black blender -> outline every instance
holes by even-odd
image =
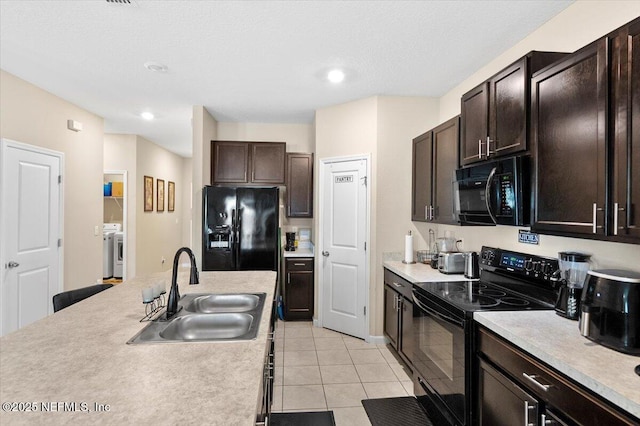
[[[558,295],[555,307],[556,313],[561,316],[574,320],[578,320],[580,309],[580,302],[585,279],[590,266],[590,261],[591,255],[577,252],[559,252],[559,269],[554,275],[552,279],[560,283]]]

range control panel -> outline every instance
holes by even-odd
[[[549,281],[552,274],[559,269],[559,264],[557,259],[553,258],[549,258],[495,248],[483,246],[480,255],[480,268],[492,271],[508,271],[510,274],[517,275],[531,279]]]

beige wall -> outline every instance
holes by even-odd
[[[63,237],[64,255],[64,271],[63,284],[65,291],[93,284],[102,278],[102,236],[101,232],[103,211],[102,191],[103,169],[103,142],[104,126],[103,119],[0,69],[0,137],[6,138],[64,153],[64,176],[63,180],[64,202],[64,233]],[[82,132],[74,132],[67,129],[67,119],[77,120],[83,124]],[[101,231],[95,236],[94,229],[97,225]]]
[[[367,154],[371,155],[371,175],[369,181],[371,193],[370,254],[369,333],[374,336],[383,336],[383,277],[381,268],[382,254],[393,241],[403,242],[407,230],[415,230],[410,218],[411,180],[411,164],[412,138],[437,125],[438,115],[438,103],[436,99],[420,97],[393,97],[379,96],[317,110],[316,115],[316,163],[319,168],[319,161],[326,158]],[[319,297],[321,282],[316,279],[316,301]],[[318,200],[319,183],[316,179],[315,192]],[[317,209],[317,218],[321,221],[321,210]],[[316,233],[320,225],[317,220]]]
[[[182,192],[187,190],[188,186],[183,181],[183,158],[162,148],[155,144],[137,135],[136,168],[137,173],[136,182],[136,190],[139,195],[135,208],[136,212],[136,275],[143,275],[171,269],[175,252],[183,245],[182,226],[183,201]],[[150,176],[154,178],[154,208],[152,212],[144,212],[144,176]],[[176,182],[175,211],[171,212],[167,211],[168,193],[168,181]],[[164,179],[164,211],[157,212],[157,179]]]
[[[192,129],[193,144],[192,165],[192,179],[191,189],[192,193],[191,228],[191,248],[195,255],[198,262],[198,267],[201,268],[202,235],[202,188],[211,182],[210,178],[211,146],[210,141],[217,139],[217,122],[203,106],[193,106]]]
[[[142,195],[138,195],[136,190],[137,178],[136,147],[138,138],[134,135],[120,134],[105,134],[104,139],[104,170],[117,170],[127,171],[127,188],[125,188],[125,195],[127,202],[127,226],[124,230],[125,234],[126,269],[126,279],[131,279],[136,276],[136,208],[138,200],[142,200]]]
[[[193,221],[192,214],[192,205],[193,201],[192,194],[193,193],[192,186],[192,181],[193,171],[192,166],[193,162],[191,158],[182,158],[183,163],[182,168],[183,173],[182,178],[183,187],[181,200],[182,198],[182,246],[188,247],[192,247],[192,225]]]
[[[383,336],[383,315],[384,279],[381,268],[382,256],[391,240],[404,245],[404,237],[410,229],[416,245],[421,238],[411,220],[412,162],[412,139],[436,126],[438,122],[438,99],[421,97],[378,97],[377,134],[377,203],[375,207],[377,211],[377,226],[375,230],[376,239],[374,268],[375,276],[374,287],[372,292],[370,324],[370,333],[375,336]]]
[[[246,123],[218,122],[217,127],[217,139],[231,141],[272,142],[285,142],[287,152],[296,152],[315,153],[315,128],[313,124],[260,123]],[[283,238],[285,232],[292,231],[298,228],[306,228],[313,229],[313,219],[291,218],[286,217],[285,203],[286,197],[286,187],[280,186],[280,204],[279,215]],[[315,240],[312,230],[312,242]]]
[[[440,98],[440,123],[460,113],[460,99],[462,95],[508,65],[532,50],[546,51],[573,52],[635,18],[640,16],[640,1],[592,1],[578,0],[514,46],[481,68],[477,72]]]
[[[460,99],[461,95],[531,50],[566,51],[574,51],[599,38],[640,15],[640,2],[624,1],[577,1],[513,47],[492,61],[440,99],[440,123],[460,112]],[[463,239],[463,249],[468,250],[479,250],[483,244],[548,256],[557,256],[558,251],[575,250],[592,253],[599,267],[638,267],[640,256],[640,245],[635,245],[595,241],[583,239],[558,237],[542,235],[539,247],[517,243],[518,228],[509,227],[460,227],[415,223],[421,237],[427,236],[429,227],[437,231],[440,237],[447,232],[456,237]],[[403,251],[402,242],[397,242],[389,251]],[[427,245],[422,242],[415,245],[415,249],[425,249]]]

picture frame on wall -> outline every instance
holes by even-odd
[[[164,210],[164,190],[165,188],[163,179],[157,179],[157,198],[156,211],[159,212],[163,212]]]
[[[171,181],[168,181],[167,195],[168,197],[167,203],[168,202],[167,208],[169,212],[173,212],[175,209],[175,183]]]
[[[153,211],[153,177],[148,176],[144,176],[144,211],[147,212]]]

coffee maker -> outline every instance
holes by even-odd
[[[296,233],[294,232],[286,232],[286,240],[285,251],[295,251],[295,239]]]
[[[560,283],[555,309],[558,315],[574,320],[578,320],[580,309],[580,302],[585,279],[590,266],[590,261],[591,255],[577,252],[559,252],[559,270],[554,273],[551,279]]]

